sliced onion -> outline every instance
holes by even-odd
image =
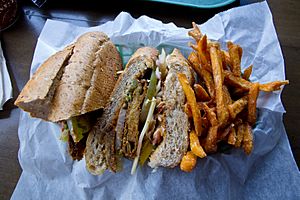
[[[159,67],[157,67],[155,72],[156,74],[157,79],[161,80],[161,72],[159,71]]]
[[[157,95],[160,90],[161,88],[161,80],[159,80],[156,87],[156,93]]]
[[[166,56],[165,50],[163,49],[162,48],[161,54],[159,56],[157,62],[156,60],[156,65],[157,65],[159,69],[158,71],[160,72],[159,77],[160,80],[164,80],[167,74]]]

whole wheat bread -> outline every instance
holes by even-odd
[[[57,52],[45,61],[38,69],[22,90],[15,103],[15,105],[28,112],[33,117],[41,118],[45,120],[55,122],[68,119],[71,117],[80,115],[98,109],[103,108],[106,104],[117,80],[116,72],[122,69],[122,64],[120,56],[115,46],[103,32],[88,32],[79,37],[75,43],[68,46],[61,51]]]
[[[87,169],[93,174],[101,174],[108,168],[112,171],[116,172],[117,168],[117,159],[115,146],[116,136],[116,124],[118,119],[119,113],[124,103],[124,96],[129,87],[134,79],[138,80],[139,78],[144,76],[145,73],[148,68],[153,68],[159,52],[155,49],[150,47],[144,47],[137,50],[133,55],[128,62],[124,71],[118,80],[112,93],[110,100],[108,104],[104,109],[103,113],[95,125],[90,132],[87,140],[86,147],[85,157]]]
[[[178,49],[174,49],[172,53],[166,57],[166,62],[169,69],[164,85],[163,92],[163,99],[166,107],[163,114],[165,117],[165,132],[163,138],[163,140],[151,155],[148,165],[153,168],[159,167],[159,166],[172,168],[178,165],[186,152],[188,147],[189,141],[188,137],[189,125],[188,117],[184,111],[184,105],[186,101],[184,92],[177,77],[177,73],[184,73],[187,77],[191,84],[194,80],[192,71],[187,61]]]

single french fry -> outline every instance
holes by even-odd
[[[188,118],[192,118],[193,116],[192,117],[192,112],[189,104],[187,102],[184,106],[184,112],[187,114]]]
[[[204,88],[199,84],[194,84],[194,89],[197,101],[209,101],[210,99],[210,98],[208,94]]]
[[[224,83],[224,72],[223,74],[224,68],[227,67],[223,65],[225,64],[226,65],[225,61],[223,61],[223,57],[222,53],[220,49],[220,48],[219,46],[217,50],[218,56],[219,65],[221,66],[222,83]]]
[[[232,122],[229,126],[224,129],[219,133],[218,134],[218,141],[220,141],[225,140],[225,139],[229,134],[231,130],[234,126],[234,125]]]
[[[228,105],[232,103],[233,102],[231,98],[231,96],[226,85],[223,85],[223,89],[222,87],[223,91],[223,93],[225,105]]]
[[[223,69],[227,69],[227,65],[231,70],[232,63],[231,62],[229,53],[226,51],[222,50],[222,54],[224,54],[222,56],[224,60],[223,63],[225,60],[225,64],[226,68]]]
[[[249,80],[250,77],[252,73],[253,65],[251,65],[245,69],[243,74],[242,77],[243,79],[248,80]]]
[[[203,79],[208,92],[211,98],[214,98],[215,96],[215,88],[213,78],[211,73],[204,69],[202,71],[202,77]]]
[[[245,89],[237,88],[233,88],[232,91],[232,96],[238,98],[238,97],[242,97],[248,94],[248,91],[243,90]]]
[[[248,102],[248,96],[245,96],[241,98],[233,103],[229,105],[228,106],[229,116],[230,114],[231,119],[235,119],[237,114],[238,114],[247,106]]]
[[[246,123],[244,124],[245,128],[243,138],[243,142],[242,146],[244,150],[244,152],[248,155],[252,152],[253,146],[253,135],[251,125],[250,127],[249,123]]]
[[[240,63],[241,62],[241,58],[242,58],[243,51],[242,46],[241,48],[238,44],[238,51],[240,59]]]
[[[194,168],[196,165],[197,161],[197,157],[192,151],[188,151],[183,157],[180,164],[180,169],[183,171],[187,172],[191,172]]]
[[[273,91],[282,89],[280,88],[281,86],[289,84],[289,81],[287,80],[283,81],[277,81],[271,82],[264,84],[259,84],[259,90],[266,92],[270,92]]]
[[[252,126],[256,121],[256,104],[259,92],[259,83],[253,83],[252,86],[249,91],[248,98],[248,115],[247,120]]]
[[[236,141],[236,133],[235,126],[233,126],[230,130],[228,137],[228,141],[227,139],[228,144],[235,145]]]
[[[243,121],[240,117],[236,117],[238,118],[235,118],[234,123],[235,127],[237,127],[244,122]]]
[[[195,41],[197,42],[201,39],[202,35],[202,34],[199,28],[195,22],[192,22],[193,29],[189,31],[188,30],[188,35],[194,38]]]
[[[212,153],[217,151],[217,144],[218,130],[218,126],[211,126],[208,131],[207,138],[206,136],[204,148],[206,152]]]
[[[203,79],[208,92],[211,98],[213,98],[215,93],[214,89],[214,85],[212,76],[210,72],[204,69],[200,66],[200,62],[199,60],[196,52],[191,52],[188,58],[189,62],[192,64],[192,68],[195,70],[199,77]]]
[[[239,89],[241,89],[245,91],[249,91],[249,90],[251,87],[252,83],[240,77],[237,77],[233,75],[233,73],[227,70],[225,70],[223,71],[225,78],[225,82],[229,85]]]
[[[212,99],[207,102],[197,102],[197,103],[200,109],[201,108],[203,110],[204,110],[203,105],[204,107],[203,103],[204,104],[210,108],[210,110],[211,110],[216,113],[216,105],[214,99]]]
[[[190,147],[192,152],[197,156],[201,158],[207,157],[206,156],[206,154],[204,150],[200,144],[199,139],[194,130],[190,132]]]
[[[239,148],[241,145],[243,140],[245,129],[245,127],[243,123],[239,124],[237,128],[236,141],[234,146],[237,148]]]
[[[202,77],[203,71],[202,73],[203,69],[200,65],[200,60],[199,60],[197,52],[193,51],[189,54],[188,59],[189,63],[190,62],[192,67],[195,71],[199,77]]]
[[[207,51],[207,37],[205,34],[197,43],[197,51],[199,60],[202,67],[208,71],[211,72],[211,68],[209,62],[209,55]]]
[[[194,43],[189,42],[188,44],[194,51],[198,52],[198,45],[192,44]],[[198,55],[198,54],[197,53],[197,55]]]
[[[238,45],[234,44],[231,42],[227,42],[228,51],[230,56],[231,64],[232,62],[231,70],[234,75],[238,77],[242,76],[241,75],[241,66],[242,48]]]
[[[202,133],[206,133],[207,132],[209,127],[210,127],[210,123],[207,117],[203,117],[202,120]]]
[[[200,62],[198,57],[197,52],[193,51],[189,54],[188,59],[188,61],[191,63],[193,68],[196,67],[200,68]],[[199,69],[194,69],[199,76],[200,76],[201,73],[200,73]]]
[[[178,73],[178,78],[181,85],[185,94],[187,101],[187,102],[191,108],[192,112],[194,125],[195,129],[197,135],[200,136],[202,131],[202,125],[200,109],[198,107],[196,100],[195,94],[187,79],[186,75],[181,73]]]
[[[226,62],[226,56],[224,52],[226,51],[221,50],[220,53],[221,59],[223,70],[228,70],[228,66]]]
[[[211,62],[213,74],[213,78],[215,87],[215,91],[216,95],[215,94],[217,111],[217,116],[219,123],[221,126],[227,122],[229,115],[228,111],[225,105],[223,93],[223,87],[222,74],[222,70],[223,70],[220,64],[218,53],[218,48],[214,46],[211,46],[210,49]]]
[[[202,104],[202,106],[207,116],[207,118],[209,121],[211,125],[212,126],[216,126],[218,125],[218,121],[215,113],[213,110],[214,109],[209,108],[206,104]]]

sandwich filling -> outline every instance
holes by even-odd
[[[139,159],[143,162],[148,158],[156,145],[158,145],[161,140],[156,138],[161,138],[163,133],[156,131],[155,137],[152,136],[157,127],[157,122],[156,113],[154,114],[156,99],[161,88],[161,78],[164,77],[167,70],[165,65],[165,55],[164,51],[157,63],[153,63],[152,68],[148,68],[141,76],[134,78],[123,93],[123,105],[119,112],[115,130],[116,134],[115,142],[116,154],[131,159]]]
[[[61,135],[60,139],[65,142],[68,142],[68,149],[69,153],[75,161],[76,160],[81,160],[83,157],[84,151],[86,146],[86,142],[88,134],[94,124],[95,124],[96,118],[100,111],[95,111],[93,112],[87,113],[83,115],[72,117],[69,119],[58,122],[61,128]]]
[[[167,160],[165,166],[170,167],[176,166],[181,159],[183,155],[187,150],[188,142],[187,134],[189,126],[188,118],[183,109],[185,101],[185,97],[177,79],[177,72],[184,71],[182,68],[188,66],[187,62],[184,67],[180,63],[176,63],[169,70],[166,61],[167,58],[164,49],[153,67],[138,78],[132,80],[131,84],[127,88],[124,93],[124,102],[119,112],[116,128],[116,137],[115,142],[116,154],[134,160],[131,172],[133,174],[137,167],[138,163],[143,164],[156,149],[162,149],[167,148],[175,154],[179,154],[181,156],[173,156],[165,153],[162,158]],[[171,61],[174,54],[168,56]],[[160,164],[152,164],[153,168]],[[175,142],[179,138],[182,142]],[[173,146],[165,147],[170,145],[171,140]],[[163,147],[160,147],[164,139]],[[173,131],[176,132],[175,134],[169,133]],[[168,163],[172,159],[172,164]],[[183,136],[177,136],[178,133]],[[188,74],[190,78],[192,74]]]
[[[92,174],[102,174],[107,168],[114,172],[118,172],[122,157],[134,160],[131,173],[134,173],[139,163],[141,166],[149,159],[148,165],[154,168],[160,166],[169,167],[173,167],[177,166],[188,148],[188,137],[189,123],[187,114],[184,111],[184,105],[186,101],[183,90],[177,78],[177,73],[185,73],[191,83],[193,79],[193,75],[190,70],[188,62],[180,52],[175,49],[168,57],[163,50],[159,56],[155,49],[148,47],[144,47],[139,49],[130,59],[115,88],[109,104],[104,108],[104,112],[90,132],[87,141],[87,148],[85,154],[87,167]]]

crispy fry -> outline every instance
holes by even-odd
[[[204,150],[200,144],[199,139],[194,130],[190,132],[190,147],[192,152],[197,156],[201,158],[207,157],[206,156],[206,154]]]
[[[245,127],[243,123],[239,124],[237,128],[236,141],[234,146],[237,148],[239,148],[241,145],[243,140],[245,129]]]
[[[238,45],[234,44],[231,42],[227,42],[228,51],[230,56],[231,64],[232,62],[231,70],[234,75],[238,77],[242,76],[241,75],[241,66],[242,48]]]
[[[188,44],[196,53],[198,50],[198,45],[192,44],[194,43],[189,42]],[[198,56],[198,55],[197,54],[197,56]]]
[[[252,73],[253,65],[251,65],[245,69],[243,74],[242,77],[243,79],[248,80],[249,80],[250,77]]]
[[[198,106],[203,109],[204,109],[203,106],[203,104],[207,105],[213,112],[216,112],[216,105],[214,99],[209,100],[211,101],[205,102],[197,102]]]
[[[204,88],[199,84],[194,84],[194,89],[197,101],[209,101],[210,99],[210,98],[208,94]]]
[[[203,79],[208,92],[211,98],[214,98],[215,96],[215,88],[212,75],[211,74],[211,73],[204,69],[202,71],[202,77]]]
[[[231,130],[234,126],[234,125],[232,122],[229,126],[224,129],[219,133],[218,134],[218,141],[224,140],[229,134]]]
[[[223,58],[222,53],[220,49],[220,48],[219,46],[217,51],[218,55],[218,58],[219,64],[221,67],[222,83],[224,83],[224,72],[223,74],[224,69],[226,66],[225,59],[223,62]]]
[[[226,85],[223,85],[223,89],[222,87],[223,91],[223,93],[225,105],[228,105],[232,103],[231,95],[230,94]]]
[[[189,104],[187,102],[184,106],[184,112],[187,114],[188,118],[192,118],[193,116],[192,117],[192,112]]]
[[[197,43],[201,38],[202,36],[202,34],[199,28],[195,22],[192,22],[193,29],[189,31],[188,30],[188,35],[194,38]]]
[[[191,172],[194,168],[196,165],[197,161],[197,157],[192,151],[188,151],[183,157],[180,164],[180,169],[183,171],[187,172]]]
[[[224,60],[226,65],[225,64],[226,68],[223,69],[227,69],[227,66],[231,68],[232,64],[231,62],[229,53],[226,51],[222,50],[222,54],[224,54],[222,56]]]
[[[242,97],[248,94],[248,91],[246,91],[240,88],[233,88],[232,91],[232,96],[236,98],[241,97]]]
[[[202,128],[202,133],[205,133],[209,130],[206,130],[210,127],[210,123],[207,117],[203,117],[202,120],[202,124],[203,130]]]
[[[243,138],[243,142],[242,146],[246,154],[249,155],[251,152],[253,148],[253,135],[251,125],[250,127],[249,123],[246,123],[244,124],[245,128]]]
[[[220,55],[222,63],[223,70],[228,70],[228,66],[226,62],[228,62],[226,60],[226,56],[224,52],[226,52],[221,50],[220,53]]]
[[[245,108],[248,103],[248,96],[245,96],[241,98],[233,103],[229,105],[228,104],[228,109],[231,119],[235,119],[237,114],[238,114]]]
[[[181,85],[185,94],[187,101],[187,102],[190,106],[192,111],[193,119],[195,130],[197,135],[200,136],[202,131],[202,124],[200,111],[197,104],[195,94],[189,83],[185,74],[179,73],[178,74],[178,78]]]
[[[198,57],[202,67],[208,71],[211,72],[211,68],[209,62],[209,55],[207,51],[207,37],[205,34],[197,43],[197,49]]]
[[[239,48],[238,49],[240,60],[241,63],[241,59],[242,57],[243,51],[242,47],[241,47],[238,45]]]
[[[245,91],[249,91],[249,90],[251,87],[252,83],[240,77],[237,77],[233,75],[234,74],[226,70],[224,70],[225,81],[227,84],[237,88],[241,89]]]
[[[235,145],[236,141],[236,133],[235,126],[231,126],[233,127],[231,128],[228,136],[228,141],[227,139],[228,144]]]
[[[253,84],[249,91],[248,98],[248,115],[247,119],[251,126],[252,125],[256,122],[256,102],[258,97],[259,91],[259,83],[253,83]]]
[[[217,126],[218,124],[218,123],[215,112],[214,113],[213,109],[209,108],[206,104],[202,104],[202,108],[203,108],[207,116],[207,118],[209,121],[212,127],[213,126]]]
[[[197,44],[190,45],[195,51],[190,54],[188,59],[199,77],[202,84],[195,84],[194,89],[197,99],[198,110],[205,114],[202,117],[202,135],[200,137],[193,133],[194,137],[190,135],[190,140],[198,139],[203,147],[206,153],[212,153],[217,151],[217,143],[223,140],[237,148],[242,147],[246,154],[250,154],[253,148],[253,136],[251,127],[256,121],[256,103],[260,91],[269,92],[280,90],[283,85],[289,84],[289,81],[278,81],[262,84],[250,82],[250,78],[253,68],[252,64],[241,73],[241,62],[243,50],[240,46],[231,42],[226,43],[229,51],[221,50],[220,43],[210,41],[206,36],[202,34],[198,26],[193,22],[193,29],[189,33],[195,40]]]
[[[192,65],[192,66],[198,75],[201,76],[200,67],[200,63],[199,59],[197,55],[197,52],[193,51],[189,54],[188,59],[188,60]]]
[[[282,85],[286,85],[289,84],[289,81],[287,80],[283,81],[277,81],[271,82],[264,84],[259,84],[259,90],[266,92],[270,92],[272,91],[278,90],[282,89],[280,88]]]
[[[204,147],[205,151],[211,153],[216,152],[217,148],[217,142],[218,130],[218,126],[211,126],[209,129],[208,134],[206,138]]]
[[[228,111],[225,105],[223,93],[222,71],[223,70],[221,66],[220,67],[220,63],[218,55],[218,50],[215,46],[211,46],[210,49],[210,53],[212,66],[213,76],[215,87],[216,97],[215,95],[216,101],[217,111],[217,115],[219,123],[219,125],[222,125],[226,123],[229,116]]]
[[[196,72],[201,79],[203,79],[208,92],[211,98],[213,98],[215,93],[214,89],[214,85],[212,76],[210,72],[202,68],[199,63],[200,63],[199,58],[198,60],[197,53],[195,52],[191,52],[188,58],[189,61],[192,65],[192,67]]]
[[[239,125],[243,123],[243,120],[239,117],[237,117],[236,119],[235,117],[234,124],[237,128]]]

